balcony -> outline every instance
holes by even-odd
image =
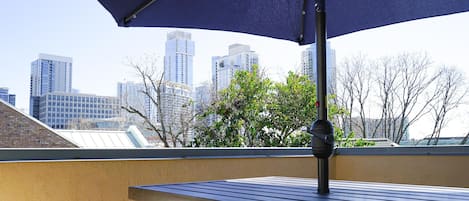
[[[258,148],[242,149],[219,148],[215,149],[125,149],[105,150],[83,149],[0,149],[0,200],[71,200],[128,200],[128,189],[131,186],[244,178],[266,176],[279,176],[315,178],[317,174],[316,160],[308,148]],[[337,149],[330,163],[330,178],[336,180],[364,181],[459,187],[469,188],[469,146],[446,147],[404,147],[382,148],[357,148]]]

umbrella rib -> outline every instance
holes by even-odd
[[[124,19],[124,24],[127,25],[131,20],[136,18],[139,13],[149,6],[153,4],[157,0],[147,0],[147,1],[143,3],[133,10],[130,15],[126,16]]]
[[[300,28],[300,34],[298,39],[298,43],[301,44],[303,43],[304,39],[304,29],[305,17],[306,13],[305,8],[306,0],[303,0],[302,8],[302,12]]]

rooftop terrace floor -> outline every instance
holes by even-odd
[[[235,179],[229,180],[172,184],[129,187],[129,198],[136,201],[153,200],[225,200],[229,201],[258,200],[274,201],[293,200],[402,200],[463,200],[469,200],[469,188],[460,188],[433,186],[399,184],[368,182],[333,180],[330,181],[330,194],[326,195],[320,195],[316,193],[317,189],[317,179],[286,177],[258,177],[257,178]]]

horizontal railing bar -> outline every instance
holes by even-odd
[[[156,149],[36,149],[0,149],[0,161],[36,160],[73,160],[96,159],[137,159],[176,158],[249,158],[287,156],[312,156],[312,152],[311,149],[303,148],[178,148]]]
[[[422,147],[418,146],[414,147],[406,147],[402,146],[400,147],[378,147],[356,148],[342,148],[336,149],[335,155],[381,155],[385,156],[396,155],[456,155],[469,155],[469,146],[430,146]]]
[[[24,161],[65,160],[86,160],[91,159],[95,160],[118,159],[158,159],[181,158],[251,158],[274,157],[312,156],[311,148],[306,147],[300,148],[282,148],[277,148],[178,148],[156,149],[84,149],[66,148],[62,149],[52,148],[51,149],[45,148],[4,148],[0,149],[0,161]],[[357,148],[339,148],[335,150],[335,155],[380,155],[384,156],[403,155],[469,155],[469,146],[436,146],[434,147],[379,147]]]

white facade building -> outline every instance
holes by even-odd
[[[50,92],[52,93],[47,93],[41,96],[39,100],[40,109],[39,114],[39,120],[53,128],[60,129],[67,129],[71,127],[72,121],[83,119],[106,119],[119,117],[120,111],[119,101],[117,97],[100,96],[85,94],[78,94],[58,92]]]
[[[163,121],[167,129],[171,129],[173,134],[179,133],[183,133],[181,139],[183,138],[188,141],[193,140],[192,132],[188,126],[192,121],[193,109],[191,96],[192,92],[191,88],[187,85],[173,82],[163,82],[161,90],[161,103],[162,117],[158,117],[159,122]]]
[[[225,56],[216,56],[212,57],[212,83],[214,84],[214,88],[218,91],[227,88],[229,85],[236,72],[236,71],[243,70],[251,71],[254,64],[258,65],[259,63],[258,55],[253,51],[251,51],[249,45],[238,44],[234,44],[229,46],[229,54]]]
[[[191,40],[191,34],[186,32],[178,31],[174,31],[167,34],[166,48],[165,52],[164,63],[164,80],[184,84],[192,87],[193,81],[193,59],[195,48],[194,41]]]
[[[307,49],[302,52],[301,59],[301,74],[308,76],[310,80],[314,83],[316,83],[317,72],[316,53],[316,44],[312,43]],[[335,50],[331,48],[330,42],[327,42],[326,47],[326,64],[327,84],[327,94],[336,94],[336,54]]]
[[[72,58],[46,54],[39,54],[37,59],[31,63],[30,90],[30,115],[36,118],[39,118],[39,97],[47,93],[54,92],[63,92],[68,93],[72,92]]]

